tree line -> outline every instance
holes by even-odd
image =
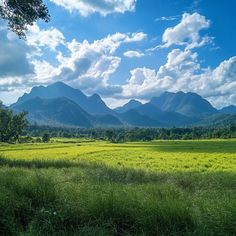
[[[159,140],[195,140],[199,139],[228,138],[236,138],[236,125],[232,124],[230,126],[220,127],[200,127],[178,128],[140,128],[136,127],[130,128],[93,128],[89,129],[85,128],[74,128],[62,127],[40,126],[35,124],[28,127],[27,131],[29,136],[38,137],[42,137],[46,133],[50,134],[50,137],[75,138],[85,138],[90,139],[105,140],[116,143],[122,142],[135,141],[149,141],[158,139]]]

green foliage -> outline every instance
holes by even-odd
[[[25,32],[27,29],[29,25],[33,25],[35,21],[41,19],[47,22],[49,21],[50,17],[48,10],[46,6],[43,2],[43,0],[3,0],[0,5],[0,17],[7,21],[8,23],[8,27],[21,38],[25,36]]]
[[[43,126],[39,126],[36,124],[28,127],[27,131],[29,135],[36,137],[42,136],[45,132],[50,133],[51,137],[78,138],[85,138],[102,140],[106,140],[110,141],[114,143],[120,143],[130,141],[149,141],[158,139],[161,140],[192,140],[218,138],[236,138],[236,127],[233,123],[229,126],[221,127],[203,127],[181,128],[168,128],[170,129],[162,128],[94,128],[90,129],[57,127]]]
[[[45,133],[42,138],[42,142],[47,143],[50,141],[50,135],[47,133]]]
[[[13,112],[7,109],[2,107],[2,109],[0,106],[0,142],[15,142],[19,140],[21,134],[23,134],[23,131],[27,124],[26,115],[26,113],[24,112],[16,114],[13,114]]]

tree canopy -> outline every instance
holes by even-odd
[[[24,38],[25,37],[25,33],[30,25],[33,25],[36,21],[40,19],[46,21],[44,22],[49,22],[50,18],[49,12],[47,7],[43,2],[43,0],[3,0],[1,1],[0,2],[0,17],[8,22],[8,25],[9,29],[16,33],[20,38]]]
[[[16,114],[15,114],[10,110],[2,106],[0,102],[0,142],[15,142],[19,140],[20,134],[21,136],[27,124],[26,115],[26,113],[24,112]]]

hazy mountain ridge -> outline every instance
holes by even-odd
[[[114,114],[114,111],[109,108],[108,108],[99,95],[95,94],[91,96],[87,96],[79,90],[71,87],[62,82],[57,82],[55,83],[50,85],[46,87],[42,86],[32,88],[30,93],[26,94],[19,98],[16,104],[26,101],[36,97],[39,97],[45,99],[50,99],[54,98],[65,97],[71,100],[76,103],[83,109],[87,112],[91,114],[97,114],[101,115],[106,114]],[[13,104],[13,108],[14,106],[15,104]]]
[[[143,104],[133,99],[124,105],[113,110],[108,107],[98,94],[87,96],[77,89],[75,89],[61,82],[58,82],[46,87],[41,86],[32,88],[31,92],[20,97],[16,103],[9,107],[16,111],[27,111],[29,120],[40,124],[59,125],[66,125],[84,127],[107,126],[130,126],[153,127],[183,127],[195,125],[203,125],[229,123],[235,119],[231,114],[236,114],[236,106],[231,106],[218,110],[211,105],[206,99],[195,93],[191,93],[177,92],[178,93],[164,92],[161,96],[152,98],[149,103]]]
[[[155,106],[150,103],[147,103],[136,108],[135,110],[136,110],[141,114],[145,115],[155,120],[157,120],[164,124],[168,127],[169,126],[182,126],[189,125],[197,121],[193,119],[176,112],[170,111],[164,111],[159,109]]]
[[[132,99],[130,101],[122,106],[116,108],[113,110],[119,113],[123,113],[126,112],[131,109],[134,109],[142,105],[142,103],[136,100]]]
[[[64,97],[60,98],[56,98],[44,99],[38,97],[20,102],[19,104],[17,103],[12,106],[13,109],[17,111],[27,111],[29,120],[42,124],[67,125],[75,126],[88,127],[92,127],[93,117],[72,101]]]
[[[189,93],[191,92],[185,93],[180,91],[180,92],[175,93],[167,92],[163,93],[160,97],[155,97],[151,99],[150,103],[154,105],[160,109],[160,110],[167,111],[177,112],[183,115],[193,117],[206,114],[213,114],[218,113],[217,109],[216,109],[205,99],[204,99],[199,95],[195,93]]]
[[[236,106],[232,105],[225,107],[219,110],[220,113],[227,114],[236,114]]]

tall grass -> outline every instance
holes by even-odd
[[[208,235],[231,236],[236,235],[236,173],[232,171],[227,171],[223,169],[219,171],[198,171],[190,168],[183,171],[159,171],[141,168],[132,168],[132,166],[125,166],[121,163],[116,165],[105,164],[105,155],[100,157],[104,162],[93,161],[89,158],[65,158],[39,159],[35,154],[35,159],[25,157],[9,158],[6,151],[5,157],[0,156],[0,235],[38,236],[51,235],[141,235],[187,235],[203,236]],[[112,159],[121,153],[114,151]],[[102,155],[99,149],[97,155]],[[146,161],[144,156],[141,161]]]
[[[188,173],[189,180],[181,174],[169,176],[162,174],[149,174],[141,171],[129,169],[119,170],[115,174],[115,169],[110,170],[108,166],[99,164],[91,166],[82,162],[80,166],[68,169],[68,165],[60,169],[45,162],[46,169],[42,169],[42,163],[38,165],[19,165],[18,161],[15,168],[11,162],[10,166],[5,165],[1,168],[0,175],[0,235],[235,235],[236,214],[235,193],[231,187],[223,188],[221,178],[208,175],[204,177],[197,174]],[[208,178],[215,179],[216,186],[209,184],[209,190],[206,183],[201,185],[202,181],[209,182]],[[190,187],[191,183],[195,188]]]

